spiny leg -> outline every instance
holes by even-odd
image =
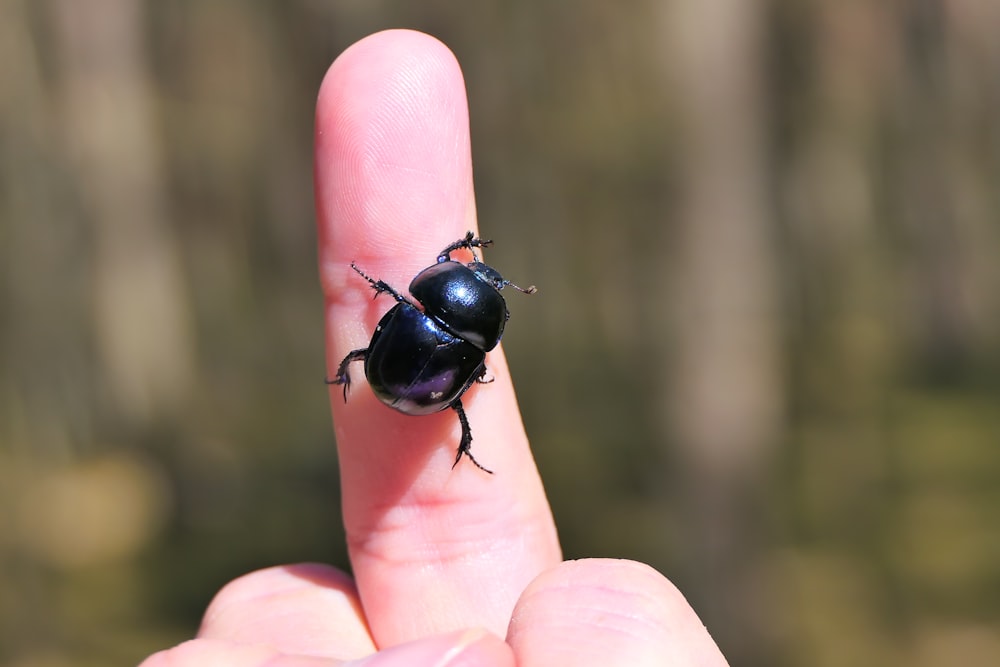
[[[357,349],[352,351],[343,359],[338,368],[336,376],[332,379],[326,377],[325,383],[329,385],[343,385],[343,391],[344,401],[347,401],[348,390],[351,382],[348,367],[350,363],[359,360],[363,360],[367,357],[368,351],[367,347],[362,349]]]
[[[451,252],[461,249],[469,249],[472,253],[475,260],[480,261],[473,250],[473,248],[479,248],[486,247],[492,244],[492,240],[483,239],[475,237],[472,231],[468,231],[466,236],[459,240],[450,244],[445,248],[441,252],[437,258],[438,263],[449,261]]]
[[[454,401],[451,405],[458,415],[462,431],[461,439],[456,458],[452,468],[454,468],[462,458],[463,454],[469,458],[475,466],[492,475],[494,473],[480,464],[471,453],[471,449],[472,435],[470,426],[462,405],[460,399]]]
[[[491,376],[487,378],[487,369],[484,364],[481,371],[475,379],[475,382],[479,384],[489,384],[493,382],[495,378]]]
[[[356,272],[368,282],[375,291],[375,298],[384,293],[388,293],[398,302],[413,305],[408,299],[393,288],[389,284],[382,280],[376,280],[368,275],[356,265],[353,261],[350,266]]]

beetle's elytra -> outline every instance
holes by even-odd
[[[502,277],[497,271],[480,260],[474,249],[489,246],[493,241],[478,238],[470,231],[461,239],[444,248],[433,265],[420,272],[408,286],[415,303],[381,280],[372,279],[352,262],[351,267],[368,282],[378,295],[389,293],[398,302],[380,319],[368,347],[351,351],[340,363],[335,377],[327,380],[327,384],[343,385],[345,402],[350,384],[348,369],[351,362],[363,360],[366,377],[374,393],[385,404],[405,414],[419,416],[451,408],[458,414],[462,433],[453,467],[465,456],[486,473],[492,473],[471,455],[472,433],[460,399],[474,382],[483,380],[486,373],[485,354],[499,343],[509,314],[500,290],[508,285],[526,294],[535,293],[535,287],[521,288]],[[467,264],[452,260],[451,253],[461,249],[470,250],[474,260]]]

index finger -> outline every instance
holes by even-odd
[[[345,405],[340,386],[330,391],[341,469],[344,517],[350,555],[364,609],[377,644],[383,646],[469,626],[484,626],[503,637],[516,600],[529,581],[561,559],[551,515],[525,436],[503,352],[499,346],[487,354],[486,364],[495,382],[471,388],[462,398],[472,430],[474,455],[497,474],[490,476],[464,460],[451,469],[461,430],[452,410],[421,417],[406,416],[380,403],[362,380],[361,364],[354,364],[352,392]],[[352,261],[401,292],[418,271],[432,263],[442,248],[476,228],[467,105],[461,72],[451,52],[433,37],[409,31],[388,31],[368,37],[345,51],[333,64],[322,85],[317,105],[315,176],[320,246],[320,270],[326,305],[328,371],[331,378],[348,351],[366,347],[377,320],[394,304],[387,295],[374,301],[372,287],[349,268]]]

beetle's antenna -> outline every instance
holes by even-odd
[[[523,288],[507,280],[503,280],[503,286],[509,286],[523,293],[528,294],[533,294],[537,292],[536,286],[532,285],[526,288]]]

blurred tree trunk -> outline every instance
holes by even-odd
[[[760,634],[746,627],[759,613],[760,600],[752,589],[760,522],[751,503],[764,464],[778,439],[783,402],[770,209],[767,199],[768,160],[764,130],[763,47],[764,4],[742,0],[706,0],[669,4],[663,40],[667,73],[683,96],[669,101],[679,114],[682,184],[677,230],[669,264],[670,305],[672,347],[665,374],[668,380],[667,441],[676,447],[678,467],[671,472],[680,524],[686,527],[684,560],[700,596],[695,605],[735,665],[757,652],[745,644]]]
[[[187,392],[193,377],[192,350],[184,285],[176,239],[167,219],[163,156],[154,119],[154,103],[144,46],[144,3],[139,0],[54,0],[51,5],[61,85],[60,103],[67,147],[84,214],[93,228],[93,301],[96,342],[116,411],[129,418],[148,418],[154,405],[170,405]]]
[[[913,316],[908,329],[932,379],[951,383],[975,368],[978,354],[993,348],[998,335],[996,288],[1000,282],[997,266],[997,220],[989,215],[991,196],[995,202],[1000,151],[996,138],[996,111],[999,101],[1000,51],[996,43],[1000,14],[997,4],[969,2],[937,3],[926,2],[903,5],[899,22],[903,29],[902,42],[907,65],[893,112],[899,138],[898,163],[891,188],[905,240],[907,291],[913,294]]]

